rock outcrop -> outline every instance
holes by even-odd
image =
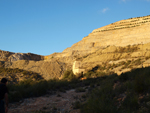
[[[79,61],[75,61],[73,64],[73,68],[72,69],[74,74],[76,75],[85,71],[85,69],[82,69],[81,66],[81,62]]]
[[[144,44],[150,42],[150,16],[146,16],[144,17],[140,17],[124,20],[119,21],[103,27],[101,28],[96,29],[86,37],[85,36],[82,40],[75,44],[71,47],[64,50],[63,53],[67,55],[66,56],[73,54],[84,54],[91,53],[99,49],[109,46],[114,46],[112,45],[119,46],[123,46],[139,44]]]
[[[6,51],[4,51],[0,50],[0,61],[7,61],[9,56],[13,54],[14,54],[14,53]]]
[[[5,51],[0,50],[0,61],[11,61],[26,60],[30,60],[37,61],[44,60],[44,56],[31,53],[16,53]]]

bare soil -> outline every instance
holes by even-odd
[[[69,90],[64,93],[62,92],[56,92],[58,93],[51,95],[52,94],[48,94],[44,96],[32,98],[29,98],[25,99],[22,101],[14,103],[12,103],[9,105],[9,109],[8,113],[80,113],[80,110],[74,108],[76,102],[79,101],[81,102],[82,100],[82,96],[86,94],[86,92],[82,92],[76,93],[74,89],[70,90]]]

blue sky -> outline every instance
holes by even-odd
[[[0,49],[7,51],[25,53],[29,53],[27,52],[43,55],[47,55],[51,54],[55,52],[61,52],[68,47],[70,47],[75,43],[76,43],[93,31],[93,30],[109,24],[123,19],[127,19],[132,17],[136,17],[150,15],[150,0],[0,0]]]

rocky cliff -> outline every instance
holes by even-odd
[[[74,62],[74,61],[83,59],[87,59],[87,56],[90,56],[86,63],[87,64],[90,62],[95,62],[91,64],[98,64],[96,63],[100,61],[100,62],[105,61],[105,62],[112,57],[114,53],[108,55],[106,51],[113,52],[115,51],[117,47],[125,47],[129,45],[133,46],[136,45],[141,45],[146,44],[150,42],[150,15],[148,16],[132,18],[124,20],[119,21],[100,28],[93,30],[88,36],[83,38],[82,40],[77,43],[66,49],[61,53],[55,53],[48,56],[47,55],[47,60],[56,59],[65,62],[71,66]],[[102,52],[102,55],[93,55],[93,53],[97,53],[101,54]],[[139,55],[136,53],[132,53],[135,54],[131,56]],[[126,56],[125,53],[122,55]],[[108,48],[106,47],[111,46]],[[141,53],[141,48],[140,51]],[[100,60],[95,60],[98,59]]]
[[[66,56],[77,53],[82,54],[91,53],[97,50],[105,47],[114,45],[117,46],[124,46],[138,44],[144,44],[150,42],[150,16],[144,16],[146,17],[141,17],[133,18],[125,20],[122,20],[111,24],[94,30],[88,36],[83,38],[82,40],[75,44],[71,47],[64,50],[63,53],[67,55]]]

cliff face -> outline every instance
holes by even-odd
[[[78,59],[82,57],[86,57],[88,55],[106,48],[108,46],[124,47],[130,45],[145,44],[150,42],[150,16],[143,16],[145,17],[140,17],[129,19],[119,21],[103,27],[93,30],[88,36],[83,38],[82,40],[77,43],[74,44],[70,47],[66,49],[61,53],[55,53],[48,56],[46,56],[46,60],[51,61],[52,59],[56,59],[66,63],[70,65],[71,66],[76,59]]]
[[[80,61],[82,66],[82,67],[75,70],[78,70],[83,69],[87,70],[97,65],[101,65],[110,61],[121,60],[125,61],[133,59],[131,60],[135,61],[137,57],[143,59],[143,63],[146,61],[142,58],[149,57],[150,53],[150,44],[149,46],[150,40],[150,16],[143,16],[145,17],[130,18],[132,19],[122,20],[103,27],[93,30],[88,36],[83,38],[82,40],[77,43],[76,43],[71,47],[66,49],[61,53],[56,53],[49,56],[48,56],[47,60],[51,60],[51,58],[57,59],[60,61],[66,62],[70,66],[74,64],[75,61]],[[121,73],[123,71],[119,71],[119,69],[114,70]],[[128,49],[125,51],[120,49]],[[132,51],[131,52],[132,49],[136,49]],[[116,52],[118,51],[116,50],[120,51],[122,52]]]
[[[64,50],[63,53],[68,55],[68,53],[75,52],[75,51],[81,54],[81,50],[83,54],[88,53],[92,53],[92,52],[104,47],[115,45],[116,46],[124,46],[138,44],[144,44],[150,42],[150,16],[144,16],[146,17],[141,17],[124,20],[119,21],[103,27],[101,28],[96,29],[86,37],[85,36],[82,40],[75,44],[71,47]]]

